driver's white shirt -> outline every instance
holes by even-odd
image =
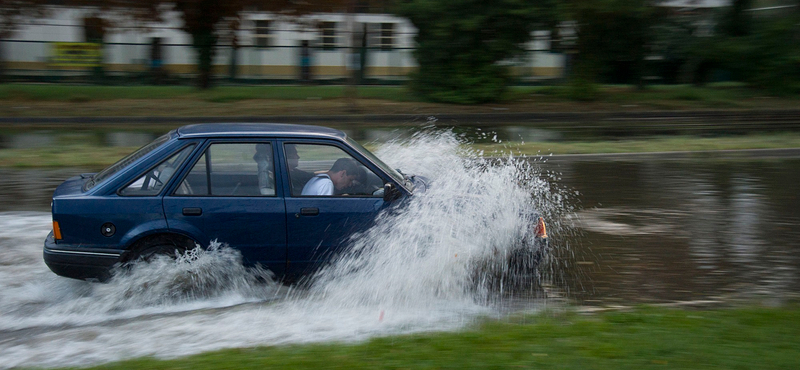
[[[313,177],[307,182],[302,190],[301,195],[334,195],[334,186],[332,181],[327,174],[320,174]]]

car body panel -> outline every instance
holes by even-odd
[[[389,204],[381,198],[316,197],[290,197],[286,199],[287,217],[287,233],[292,236],[288,241],[288,273],[294,275],[304,274],[314,270],[322,262],[345,247],[350,236],[366,229],[371,225],[376,215]],[[304,214],[303,210],[311,210],[310,214]]]
[[[249,265],[260,263],[277,274],[282,274],[285,268],[287,243],[286,228],[286,210],[283,198],[219,197],[164,197],[164,207],[171,231],[181,230],[203,245],[207,245],[212,240],[237,248],[241,252],[245,263]],[[194,208],[202,210],[201,215],[184,215],[182,209]]]
[[[177,134],[183,138],[206,138],[210,137],[219,138],[251,138],[255,137],[272,138],[282,137],[303,138],[329,138],[343,140],[346,135],[341,131],[335,129],[319,126],[314,126],[287,124],[238,123],[234,124],[219,124],[211,123],[209,124],[197,124],[184,126],[176,130]]]
[[[45,241],[44,258],[50,268],[59,275],[82,279],[104,278],[110,267],[135,253],[136,244],[150,236],[163,234],[184,237],[203,247],[208,247],[215,240],[240,251],[245,265],[261,264],[280,276],[306,273],[346,245],[350,236],[369,227],[377,215],[397,200],[386,202],[380,195],[346,196],[291,196],[284,143],[335,145],[373,173],[371,182],[391,183],[400,190],[401,197],[410,196],[413,185],[407,178],[400,181],[385,172],[369,158],[348,144],[346,135],[341,131],[322,127],[279,124],[204,124],[184,126],[169,133],[167,141],[107,172],[111,174],[94,184],[91,175],[73,176],[54,191],[52,211],[54,221],[58,221],[63,239],[56,241],[52,235]],[[192,167],[212,145],[218,143],[271,144],[274,174],[274,193],[263,196],[243,194],[215,195],[178,192]],[[121,190],[130,184],[136,183],[162,163],[172,163],[176,156],[183,160],[171,169],[175,174],[163,183],[157,193],[145,195],[129,195]],[[316,210],[314,214],[304,213],[303,208]],[[114,233],[108,233],[107,225],[113,225]],[[213,176],[210,171],[206,177],[214,184]],[[180,152],[191,147],[191,152]]]
[[[151,230],[161,229],[166,231],[167,225],[163,212],[161,199],[157,197],[121,197],[112,195],[106,197],[90,196],[78,198],[72,197],[55,201],[53,207],[53,219],[59,223],[63,238],[58,244],[77,244],[87,248],[123,248],[130,245],[132,241]],[[112,236],[102,235],[102,226],[106,224],[112,224],[116,230]]]

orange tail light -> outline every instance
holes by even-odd
[[[540,217],[534,230],[535,236],[538,237],[547,238],[546,226],[542,217]]]
[[[53,228],[54,236],[55,240],[61,240],[62,238],[62,237],[59,225],[57,221],[53,221]]]

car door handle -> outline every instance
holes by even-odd
[[[305,207],[300,209],[300,215],[307,216],[315,216],[319,214],[319,209],[315,207]]]
[[[185,216],[198,216],[202,215],[202,209],[200,208],[183,208],[182,213]]]

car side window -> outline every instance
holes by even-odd
[[[211,145],[195,164],[176,190],[174,195],[215,196],[275,196],[275,188],[274,165],[272,147],[270,143],[219,143]]]
[[[159,165],[142,175],[133,182],[120,190],[120,195],[127,196],[146,196],[157,195],[168,182],[193,150],[195,145],[190,145],[179,151],[160,163]]]
[[[284,147],[292,196],[380,196],[378,190],[383,188],[383,180],[377,175],[342,149],[332,145],[316,144],[292,144],[286,143]]]

